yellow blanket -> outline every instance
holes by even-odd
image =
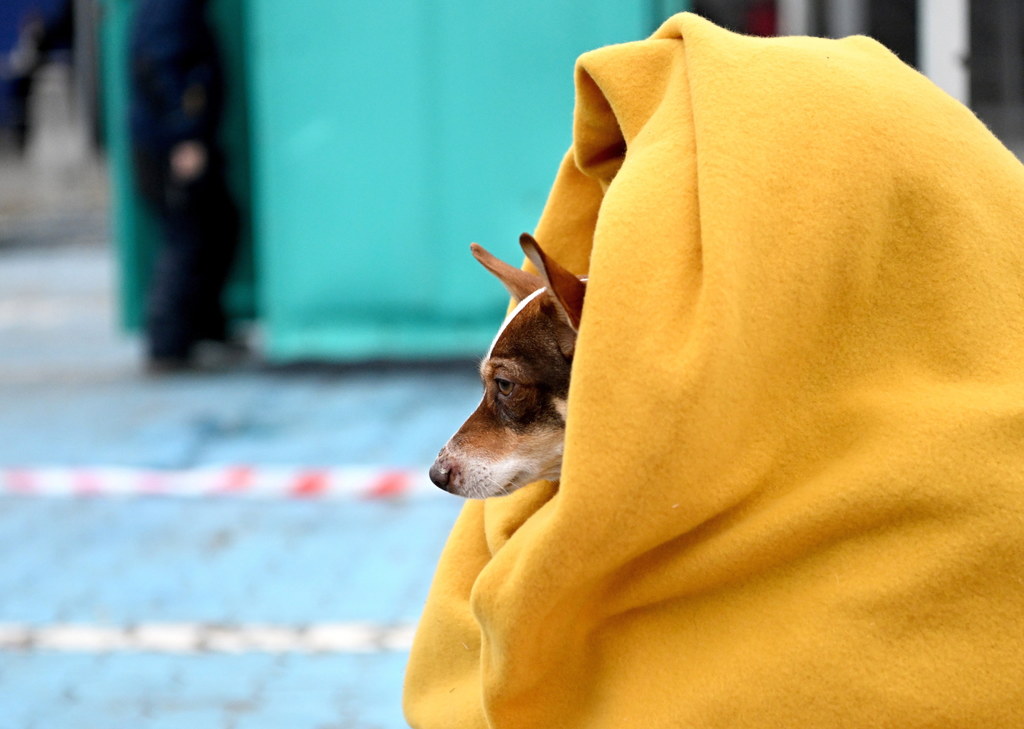
[[[466,504],[442,557],[410,660],[404,697],[407,717],[419,729],[581,729],[929,727],[1020,727],[1024,719],[1024,169],[969,111],[870,39],[758,39],[731,34],[691,14],[672,17],[649,40],[596,50],[578,61],[574,145],[557,178],[536,236],[559,260],[591,277],[573,373],[562,483],[533,485],[507,498]]]

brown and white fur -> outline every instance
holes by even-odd
[[[440,452],[430,471],[430,479],[440,488],[466,498],[484,498],[505,494],[534,481],[560,479],[569,381],[587,281],[576,277],[547,256],[528,233],[520,237],[522,249],[541,275],[531,274],[501,261],[477,244],[470,245],[474,257],[503,283],[517,304],[504,322],[479,368],[485,391],[481,403]]]

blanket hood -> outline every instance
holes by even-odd
[[[1024,168],[969,111],[871,39],[752,38],[729,33],[692,14],[670,18],[650,39],[588,52],[577,62],[574,143],[559,172],[535,236],[557,260],[590,280],[573,372],[562,482],[535,484],[505,498],[466,504],[442,556],[408,665],[404,709],[417,729],[667,729],[671,727],[992,727],[1019,724],[1024,709]]]

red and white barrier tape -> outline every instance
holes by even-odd
[[[0,468],[0,495],[51,496],[114,496],[127,497],[150,496],[185,497],[344,499],[382,499],[441,494],[426,478],[426,470],[388,469],[365,467],[333,468],[288,468],[236,466],[182,470],[151,470],[114,467],[64,468]]]

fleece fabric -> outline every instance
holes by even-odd
[[[590,279],[572,377],[562,481],[532,485],[508,497],[466,504],[443,553],[409,662],[405,694],[406,717],[416,729],[937,728],[1024,726],[1024,168],[967,109],[871,39],[743,38],[685,13],[670,19],[648,40],[594,50],[577,62],[574,143],[559,172],[536,236],[557,260]]]

